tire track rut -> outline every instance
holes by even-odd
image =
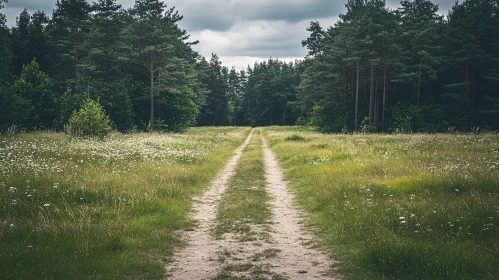
[[[168,265],[167,274],[174,274],[166,279],[183,279],[188,280],[203,279],[207,279],[215,274],[219,267],[213,260],[220,245],[212,234],[212,230],[216,225],[216,219],[218,203],[226,189],[227,183],[233,175],[238,161],[242,154],[243,150],[249,143],[254,131],[254,128],[248,136],[244,143],[236,149],[234,154],[227,164],[211,183],[208,189],[201,198],[195,199],[192,218],[198,221],[198,227],[193,231],[189,231],[185,233],[185,237],[188,241],[188,246],[181,251],[174,254],[173,258],[174,262]]]
[[[262,135],[266,185],[266,191],[271,199],[269,206],[272,210],[272,216],[269,226],[254,225],[256,231],[262,231],[269,236],[264,240],[241,242],[231,234],[225,234],[223,239],[216,239],[212,231],[217,225],[217,215],[218,205],[227,187],[228,182],[234,174],[237,164],[245,148],[249,143],[254,131],[252,130],[245,142],[236,150],[234,155],[223,169],[212,182],[208,190],[193,205],[193,219],[198,220],[198,227],[193,231],[185,233],[185,237],[188,241],[188,246],[173,256],[174,262],[167,266],[168,279],[196,280],[201,279],[219,279],[229,267],[246,266],[263,269],[259,275],[254,275],[243,272],[234,274],[230,279],[251,279],[256,276],[260,279],[274,278],[279,279],[342,279],[330,269],[332,263],[325,253],[309,247],[314,241],[313,235],[309,232],[302,229],[303,220],[301,210],[294,206],[295,195],[289,191],[287,184],[283,179],[283,175],[275,156]],[[253,256],[261,255],[270,250],[276,253],[274,257],[248,261]],[[226,252],[228,256],[227,261],[219,262],[220,252]]]

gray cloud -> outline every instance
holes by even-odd
[[[438,4],[439,6],[439,10],[441,13],[446,15],[448,10],[450,10],[457,0],[436,0],[438,1],[433,0],[432,2]],[[391,7],[400,7],[400,1],[398,0],[387,0],[387,5],[389,5]],[[462,0],[458,2],[463,2]]]
[[[271,57],[292,60],[306,55],[306,50],[301,47],[301,41],[309,35],[306,29],[311,21],[319,20],[322,26],[326,28],[334,24],[337,20],[339,14],[345,12],[344,3],[348,0],[164,0],[169,7],[175,7],[185,18],[178,24],[192,34],[192,39],[198,39],[202,42],[194,48],[208,59],[212,53],[217,53],[226,66],[236,65],[237,69],[243,69],[248,64],[252,65],[255,60],[262,60]],[[7,14],[8,25],[13,26],[18,15],[26,7],[31,14],[39,9],[44,11],[50,16],[57,0],[10,0],[5,9],[0,12]],[[445,14],[455,4],[455,0],[439,0],[434,2],[439,4],[441,13]],[[133,6],[135,0],[117,0],[125,9]],[[399,0],[387,0],[387,4],[393,8],[400,6]],[[86,0],[90,2],[98,0]]]
[[[307,1],[299,0],[291,0],[271,1],[260,0],[256,1],[237,1],[235,5],[236,10],[244,11],[247,15],[247,19],[254,20],[282,20],[294,23],[307,19],[323,18],[324,17],[334,16],[337,11],[343,9],[344,5],[341,1],[319,0],[311,0]]]
[[[32,0],[10,0],[8,4],[4,5],[8,8],[22,9],[27,8],[30,10],[34,11],[39,10],[43,10],[47,12],[52,10],[52,9],[55,5],[56,1],[50,0],[51,1],[43,0],[34,1]]]
[[[275,0],[271,1],[265,0],[233,0],[229,1],[225,0],[174,0],[168,2],[170,6],[175,6],[185,16],[185,20],[182,24],[187,30],[194,31],[208,29],[219,31],[228,31],[237,21],[260,20],[283,20],[292,23],[298,22],[304,19],[311,19],[324,17],[332,15],[344,6],[339,1],[321,0]]]
[[[10,0],[9,3],[5,4],[5,9],[0,10],[0,12],[6,15],[7,19],[7,26],[14,26],[16,23],[16,19],[22,11],[26,8],[31,15],[38,10],[45,11],[45,13],[49,15],[51,14],[56,2],[55,0],[40,0],[36,1],[28,0]]]

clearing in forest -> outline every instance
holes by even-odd
[[[195,201],[193,218],[199,222],[197,228],[185,234],[188,243],[187,247],[175,254],[173,263],[167,266],[168,275],[166,279],[333,279],[330,262],[325,254],[310,247],[314,244],[312,235],[303,231],[301,226],[302,220],[300,211],[293,204],[294,196],[288,189],[274,155],[268,147],[260,129],[253,131],[243,145],[237,149],[236,153],[212,183],[204,195]]]
[[[499,279],[499,136],[495,134],[409,134],[379,135],[371,134],[325,135],[303,127],[235,128],[191,128],[184,134],[156,133],[113,134],[103,140],[77,139],[59,133],[32,133],[0,136],[0,279],[170,279],[294,279],[342,277],[348,279]],[[316,231],[315,240],[300,226],[304,222]],[[330,262],[318,251],[309,249],[316,245],[336,262]],[[294,197],[307,216],[302,220],[302,215],[292,203]],[[277,169],[276,157],[282,170]]]

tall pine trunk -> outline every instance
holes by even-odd
[[[375,77],[375,83],[374,106],[374,110],[373,114],[374,118],[374,126],[377,126],[378,122],[379,110],[380,98],[379,100],[378,82],[378,74],[376,70]]]
[[[356,92],[355,111],[355,130],[359,129],[358,128],[358,114],[359,96],[359,92],[360,74],[360,60],[359,58],[357,65],[357,71]]]
[[[348,84],[348,69],[345,73],[344,85],[345,87],[345,97],[344,95],[345,100],[348,100],[349,85]]]
[[[466,91],[468,98],[472,98],[471,97],[469,89],[469,75],[468,64],[466,64],[465,69],[465,77],[466,87]]]
[[[355,94],[355,89],[354,85],[356,77],[356,72],[354,71],[352,71],[352,83],[351,81],[352,85],[351,94],[352,101],[354,100]],[[355,105],[354,106],[355,108]]]
[[[349,89],[348,80],[348,76],[349,74],[347,69],[345,72],[344,86],[345,88],[344,97],[344,107],[343,108],[345,119],[344,125],[348,126],[348,99],[349,101],[348,95]]]
[[[283,126],[286,126],[286,114],[287,100],[284,105],[283,118]]]
[[[476,80],[475,73],[475,66],[472,66],[472,82],[471,86],[472,102],[473,110],[477,110],[476,102],[475,89]]]
[[[384,132],[385,128],[385,116],[387,97],[387,93],[386,95],[387,87],[387,65],[385,65],[384,68],[384,80],[383,97],[382,116],[382,129]]]
[[[338,81],[336,84],[336,117],[338,118],[340,115],[340,84]]]
[[[419,67],[418,73],[418,77],[417,94],[417,106],[421,105],[420,104],[421,85],[421,67]]]
[[[371,78],[370,84],[370,88],[369,107],[369,125],[372,125],[373,123],[374,109],[374,66],[375,65],[371,64],[371,70],[370,74]]]
[[[154,121],[154,62],[151,60],[149,64],[150,80],[150,113],[149,128],[152,128]]]

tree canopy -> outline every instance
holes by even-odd
[[[114,0],[98,0],[91,3],[85,0],[58,0],[50,17],[43,12],[22,10],[13,27],[7,27],[6,17],[0,12],[0,132],[14,127],[30,130],[43,129],[63,129],[75,110],[79,110],[90,99],[100,103],[115,129],[120,131],[143,130],[161,130],[182,131],[193,125],[219,126],[224,125],[312,125],[329,132],[354,131],[410,131],[439,132],[451,129],[468,130],[480,128],[499,129],[499,3],[495,0],[467,0],[455,4],[446,16],[442,16],[438,5],[429,0],[402,0],[398,8],[389,8],[384,0],[346,0],[346,11],[333,26],[326,27],[314,20],[307,29],[309,36],[300,42],[309,52],[304,59],[291,62],[270,58],[243,69],[225,66],[215,52],[208,60],[192,49],[198,42],[190,39],[190,34],[177,25],[184,17],[161,0],[136,0],[133,8],[125,9]],[[0,0],[1,9],[7,1]]]

